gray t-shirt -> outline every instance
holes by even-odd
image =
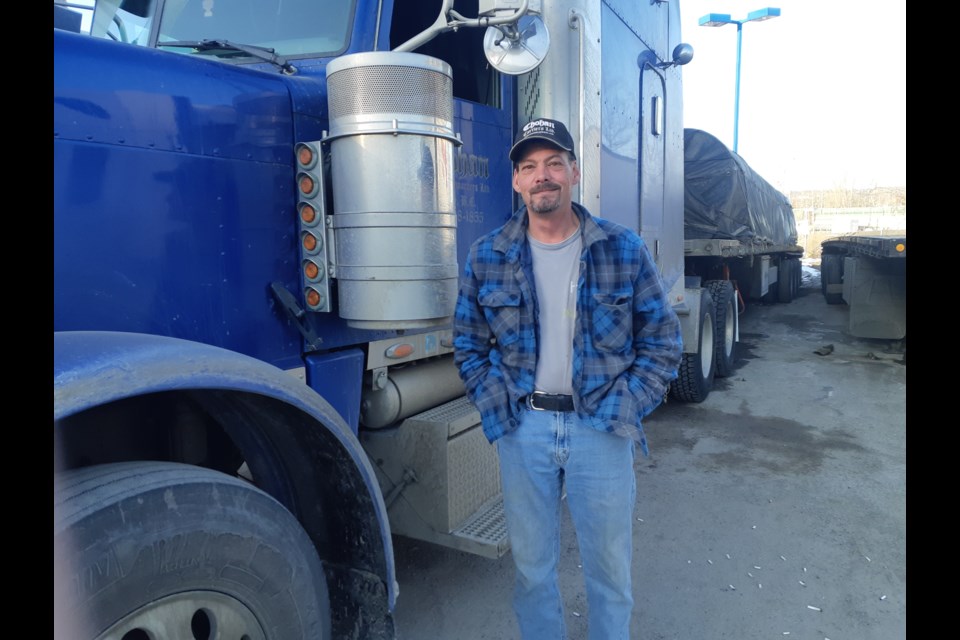
[[[535,378],[536,390],[549,393],[572,394],[572,346],[576,317],[577,289],[582,242],[581,226],[568,238],[558,243],[548,244],[537,241],[528,234],[533,260],[533,267],[539,310],[540,345]]]

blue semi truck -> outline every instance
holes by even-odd
[[[399,590],[394,571],[392,536],[406,536],[496,559],[508,550],[494,447],[487,443],[452,362],[452,313],[463,259],[473,239],[503,223],[516,206],[507,151],[518,127],[540,115],[569,122],[583,176],[575,197],[595,213],[637,230],[651,249],[684,326],[684,366],[671,394],[680,401],[703,401],[710,389],[722,343],[736,337],[734,290],[721,271],[693,273],[685,260],[681,68],[693,51],[681,42],[677,1],[437,0],[54,0],[54,540],[55,638],[228,637],[259,639],[396,637],[392,615]]]

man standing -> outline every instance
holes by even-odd
[[[506,519],[516,571],[513,605],[524,640],[559,640],[566,636],[557,572],[562,498],[564,491],[576,532],[585,579],[591,640],[628,639],[633,601],[631,579],[633,509],[636,490],[634,455],[636,443],[648,454],[641,419],[660,404],[677,373],[682,349],[679,323],[650,254],[637,233],[591,214],[572,199],[572,188],[581,178],[570,135],[563,122],[541,118],[524,125],[510,151],[514,188],[525,204],[502,226],[473,243],[465,266],[455,314],[455,358],[469,397],[480,412],[485,436],[498,447]]]

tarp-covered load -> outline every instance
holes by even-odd
[[[797,245],[797,232],[793,209],[788,199],[754,171],[738,154],[733,152],[715,137],[705,131],[686,128],[684,132],[685,156],[685,239],[732,239],[752,241],[764,241],[779,245]]]

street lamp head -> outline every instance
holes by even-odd
[[[768,7],[766,8],[757,10],[750,12],[744,22],[753,21],[762,21],[774,18],[780,16],[780,9]]]
[[[698,22],[699,26],[719,27],[728,24],[734,24],[739,26],[747,22],[768,20],[780,16],[780,8],[768,7],[750,12],[744,20],[733,20],[729,14],[712,13],[701,17]]]
[[[712,13],[701,17],[699,20],[699,26],[704,26],[715,27],[722,26],[726,24],[735,24],[738,22],[731,19],[730,14],[720,14]]]

